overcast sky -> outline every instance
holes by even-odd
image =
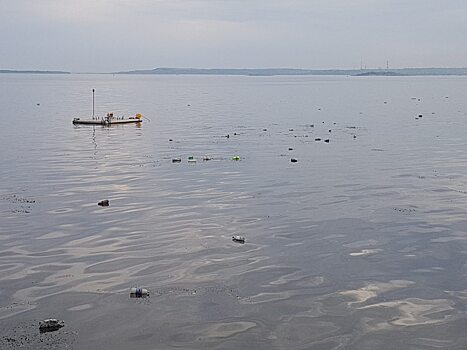
[[[0,69],[53,69],[77,72],[104,72],[162,67],[236,68],[288,67],[317,69],[326,68],[359,68],[362,61],[369,68],[385,66],[388,59],[391,67],[467,67],[467,0],[57,0],[0,0]]]

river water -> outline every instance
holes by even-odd
[[[291,77],[31,75],[1,74],[0,78],[0,348],[57,349],[467,349],[467,215],[467,77]],[[72,126],[71,119],[92,115],[91,89],[96,88],[96,114],[144,114],[143,124],[106,127]],[[38,334],[38,321],[47,318],[64,319],[65,327],[56,332]],[[147,287],[152,295],[147,299],[130,299],[130,287]],[[246,244],[231,242],[234,235],[246,236]],[[98,207],[97,201],[109,199],[110,207]],[[172,163],[173,157],[182,157],[182,163]],[[188,164],[189,155],[198,160]]]

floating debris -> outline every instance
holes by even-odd
[[[289,131],[294,131],[294,129],[290,128]]]
[[[170,142],[171,142],[174,140],[172,139],[167,140]]]
[[[268,130],[264,128],[263,131],[267,131]]]
[[[109,200],[103,200],[99,202],[98,201],[98,205],[104,207],[109,206]]]
[[[330,141],[330,139],[325,139],[324,142],[329,143]]]
[[[290,151],[295,150],[293,148],[289,147],[288,150]]]
[[[150,296],[149,290],[145,288],[132,287],[130,290],[130,298],[145,298]]]
[[[419,114],[418,117],[421,118],[424,116],[421,114]]]
[[[245,242],[245,237],[241,236],[232,236],[232,241],[238,243],[244,244]]]
[[[235,161],[237,161],[241,160],[241,157],[239,156],[233,156],[231,159]]]
[[[330,129],[327,131],[330,133],[333,131]]]
[[[39,330],[41,333],[48,332],[56,331],[65,326],[64,322],[63,321],[59,321],[56,319],[46,319],[44,320],[39,322]]]
[[[321,138],[315,138],[315,141],[321,141]]]
[[[355,135],[353,135],[353,139],[356,139],[358,137]]]
[[[203,161],[208,161],[212,159],[211,157],[206,155],[206,156],[203,157]]]
[[[195,163],[197,161],[193,156],[189,156],[188,158],[188,162],[193,163]]]
[[[291,158],[291,162],[294,163],[298,162],[298,159],[295,158]]]
[[[180,163],[181,162],[181,158],[173,158],[172,161],[172,163]]]

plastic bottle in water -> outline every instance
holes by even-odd
[[[148,290],[144,288],[132,287],[130,290],[130,297],[133,298],[144,298],[149,297],[149,290]]]

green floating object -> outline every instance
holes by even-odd
[[[233,155],[232,160],[237,161],[241,160],[240,156],[234,156]]]
[[[188,160],[192,160],[195,158],[193,156],[189,156],[188,159]]]

